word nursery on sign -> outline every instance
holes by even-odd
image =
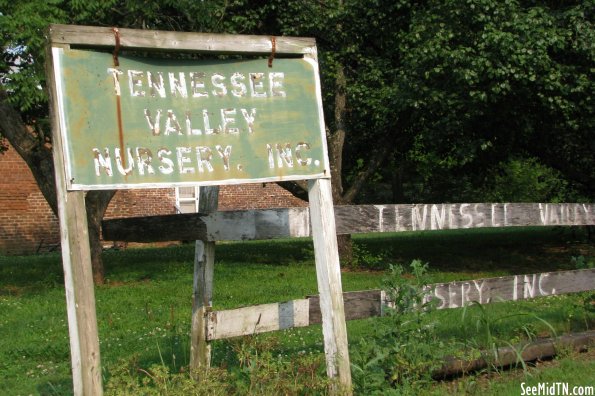
[[[328,177],[328,169],[317,67],[313,61],[306,59],[277,59],[274,68],[268,68],[266,60],[222,60],[200,61],[139,59],[120,56],[118,66],[114,67],[110,55],[86,51],[54,49],[59,52],[59,62],[64,76],[60,85],[65,113],[66,141],[70,143],[68,159],[71,186],[126,188],[136,185],[140,186],[199,184],[224,184],[244,182],[289,180]]]

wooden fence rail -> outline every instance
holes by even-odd
[[[335,207],[335,218],[337,234],[371,233],[495,227],[533,226],[551,226],[555,225],[574,226],[595,224],[595,204],[570,203],[562,204],[534,203],[462,203],[454,204],[351,205]],[[209,214],[183,214],[104,220],[102,226],[103,235],[106,240],[138,242],[150,242],[180,240],[224,241],[229,240],[252,240],[297,237],[307,237],[311,235],[309,208],[284,208],[278,209],[235,211],[220,211]]]
[[[514,301],[593,290],[595,286],[595,269],[550,272],[534,274],[508,276],[455,282],[434,284],[427,287],[426,301],[436,299],[438,309],[458,308],[473,302],[484,304],[502,301]],[[215,340],[299,327],[304,327],[321,323],[321,317],[318,296],[310,296],[305,299],[293,300],[287,302],[266,304],[227,310],[209,312],[207,322],[207,340]],[[378,290],[347,292],[343,294],[346,320],[350,320],[381,316],[389,302],[384,291]]]
[[[336,234],[345,234],[525,226],[572,226],[595,225],[594,204],[571,203],[559,204],[537,203],[462,203],[458,204],[422,204],[335,206]],[[312,236],[312,226],[309,208],[287,208],[281,209],[234,211],[218,211],[210,213],[186,214],[106,220],[101,224],[104,240],[138,242],[149,242],[179,240],[196,240],[211,243],[228,240],[253,240]],[[319,296],[310,296],[304,299],[212,312],[205,301],[200,320],[193,320],[192,345],[197,354],[193,368],[201,364],[208,364],[210,358],[208,343],[214,340],[323,323]],[[591,290],[595,287],[595,269],[510,276],[428,285],[426,299],[436,299],[439,309],[460,307],[474,301],[484,304],[496,301],[517,300]],[[381,316],[389,303],[383,290],[343,293],[344,313],[347,320]],[[212,290],[211,278],[205,279],[198,285],[195,273],[195,290]],[[214,252],[210,252],[208,259],[213,260]],[[348,372],[348,365],[344,364],[342,369]],[[330,313],[327,305],[327,322]]]

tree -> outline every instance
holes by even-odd
[[[505,165],[536,160],[554,170],[547,175],[558,175],[583,196],[592,197],[595,175],[592,132],[595,128],[592,68],[595,63],[593,17],[595,10],[594,2],[531,0],[431,0],[421,1],[406,0],[250,1],[246,0],[197,2],[188,0],[141,3],[131,0],[88,1],[16,2],[0,1],[2,7],[3,61],[0,71],[8,98],[3,95],[0,127],[6,138],[10,127],[23,140],[22,145],[31,156],[30,166],[38,169],[40,186],[52,178],[40,164],[52,164],[44,154],[49,140],[43,85],[43,28],[51,22],[175,30],[276,35],[313,36],[317,39],[334,199],[339,204],[376,200],[380,183],[391,184],[394,201],[481,200],[483,192],[491,191],[492,175]],[[304,189],[293,183],[283,184],[294,193],[306,197]],[[5,123],[11,108],[23,119]],[[92,194],[87,199],[105,202]],[[102,214],[99,204],[96,221]]]
[[[54,213],[57,214],[57,205],[51,134],[48,118],[47,95],[45,84],[45,41],[44,34],[50,23],[62,23],[85,24],[178,30],[208,30],[220,10],[218,4],[214,2],[173,1],[157,2],[140,5],[133,1],[42,1],[36,0],[15,2],[1,0],[0,30],[2,34],[2,62],[0,66],[0,79],[2,83],[0,90],[0,133],[28,164],[41,191]],[[94,281],[98,283],[104,283],[104,270],[101,258],[100,224],[114,191],[90,191],[85,196]],[[0,144],[2,150],[7,146]]]
[[[592,2],[503,1],[471,0],[467,1],[428,1],[426,5],[412,9],[409,30],[399,38],[400,53],[397,83],[401,88],[398,106],[409,106],[415,113],[415,133],[405,159],[408,168],[413,174],[410,182],[418,181],[420,187],[415,190],[425,200],[444,199],[459,200],[483,198],[478,194],[493,180],[487,177],[497,168],[511,159],[536,158],[543,164],[556,170],[586,196],[592,196],[595,179],[592,133],[595,121],[594,115],[592,66],[595,62],[593,18],[595,8]]]

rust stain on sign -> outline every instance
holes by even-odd
[[[124,150],[124,136],[122,119],[121,98],[121,93],[119,89],[116,93],[116,107],[118,128],[119,142],[120,151]],[[118,68],[119,66],[120,37],[119,31],[117,28],[113,28],[115,39],[115,46],[113,54],[113,62],[114,68]],[[123,167],[127,169],[126,160],[126,156],[122,158]],[[119,79],[119,76],[116,75],[115,79]],[[119,83],[114,85],[119,87]]]
[[[124,57],[118,54],[118,36],[115,31],[116,46],[113,54],[79,50],[54,49],[54,57],[60,67],[56,74],[62,88],[59,94],[63,113],[68,175],[76,180],[69,189],[95,189],[149,187],[191,184],[211,185],[306,179],[327,177],[328,163],[317,64],[309,59],[275,59],[275,69],[268,68],[266,59],[189,61]]]

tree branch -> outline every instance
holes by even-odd
[[[7,102],[7,94],[4,90],[0,89],[0,132],[28,165],[43,195],[53,211],[57,216],[57,204],[55,182],[53,158],[51,148],[45,145],[43,141],[33,134],[30,128],[26,125],[18,111]]]
[[[291,181],[277,182],[278,185],[296,197],[303,200],[307,202],[308,200],[308,191],[307,182],[303,180],[299,180],[297,181]]]

